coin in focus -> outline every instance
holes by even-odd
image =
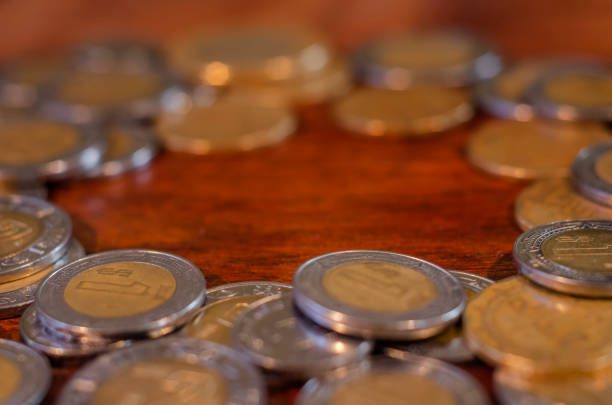
[[[47,360],[42,356],[33,350],[22,344],[8,340],[0,339],[0,371],[2,374],[2,378],[0,382],[0,402],[3,404],[12,404],[37,405],[43,400],[49,388],[51,381],[51,369]]]
[[[612,206],[612,143],[608,142],[593,145],[580,151],[573,163],[572,170],[572,177],[575,186],[580,193],[595,202],[609,206]]]

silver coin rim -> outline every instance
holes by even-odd
[[[292,290],[293,287],[289,284],[279,282],[263,281],[249,281],[243,282],[229,283],[209,288],[206,293],[206,306],[229,298],[247,296],[260,296],[265,297],[278,294]],[[261,291],[262,288],[269,289],[275,291],[274,293],[268,293],[268,291]]]
[[[3,404],[10,405],[20,405],[24,404],[29,405],[35,405],[41,402],[50,387],[51,381],[51,369],[47,359],[35,351],[23,344],[9,340],[4,339],[0,339],[0,354],[11,359],[20,368],[21,380],[15,392],[9,397],[3,401]]]
[[[612,150],[612,141],[607,141],[592,145],[581,150],[576,157],[571,168],[571,173],[573,182],[577,190],[583,195],[592,201],[608,206],[612,206],[612,185],[600,178],[595,169],[596,164],[602,155]]]

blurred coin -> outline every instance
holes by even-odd
[[[166,334],[181,326],[190,319],[202,304],[205,296],[205,281],[199,269],[186,260],[170,254],[148,250],[118,250],[91,255],[64,266],[61,272],[53,273],[42,282],[36,294],[37,315],[43,323],[49,327],[68,333],[112,338],[131,337],[141,335],[156,337]]]
[[[136,40],[114,39],[101,41],[91,42],[82,44],[73,50],[71,55],[72,63],[77,69],[99,72],[106,72],[116,70],[139,72],[150,70],[154,70],[162,68],[164,64],[163,57],[159,48],[151,43],[144,41],[140,42]]]
[[[46,199],[48,195],[48,192],[45,186],[39,183],[23,183],[12,181],[4,180],[0,180],[0,195],[14,194],[25,195],[34,197],[42,199]]]
[[[68,382],[57,401],[57,405],[148,404],[192,404],[201,403],[209,405],[264,405],[266,401],[262,378],[255,368],[243,360],[234,350],[212,342],[174,338],[166,338],[155,341],[139,343],[125,349],[112,352],[99,357],[82,369]]]
[[[501,71],[501,59],[492,49],[476,38],[460,32],[423,32],[421,33],[409,33],[379,40],[357,51],[354,58],[355,68],[359,78],[369,86],[397,90],[404,90],[415,85],[430,84],[445,86],[466,86],[482,79],[493,77]]]
[[[7,196],[0,196],[0,282],[7,282],[23,278],[42,270],[59,260],[68,250],[72,232],[72,223],[67,214],[59,208],[45,201],[32,197],[11,195]]]
[[[184,112],[170,112],[162,114],[158,119],[156,125],[157,132],[165,147],[171,150],[201,154],[230,151],[245,151],[278,143],[284,140],[295,131],[297,123],[295,115],[286,107],[278,106],[266,106],[243,102],[222,101],[209,106],[195,106]]]
[[[439,132],[450,129],[470,120],[474,113],[469,94],[463,90],[438,87],[430,87],[418,86],[405,91],[399,91],[363,88],[352,92],[334,105],[333,114],[338,124],[344,129],[372,136],[392,135],[421,136]]]
[[[2,381],[0,384],[0,403],[8,405],[36,405],[40,403],[47,393],[51,382],[51,370],[48,361],[42,356],[26,346],[22,344],[8,340],[0,339],[0,369],[2,372]]]
[[[312,379],[302,388],[296,401],[296,405],[347,405],[368,404],[401,405],[407,404],[416,405],[488,405],[489,401],[484,391],[470,375],[458,368],[434,359],[413,356],[405,361],[376,358],[371,361],[370,367],[363,369],[357,369],[342,376],[323,379]]]
[[[562,372],[569,371],[589,371],[612,364],[612,343],[609,338],[612,331],[612,300],[575,297],[556,293],[533,284],[523,277],[517,276],[499,281],[485,290],[469,303],[463,318],[463,331],[468,347],[480,357],[497,366],[508,366],[526,373]]]
[[[206,306],[200,310],[192,320],[183,328],[182,333],[188,337],[214,341],[231,347],[231,335],[232,327],[237,316],[249,305],[265,297],[279,294],[291,290],[291,286],[283,283],[267,282],[245,282],[222,285],[208,290]]]
[[[481,169],[492,174],[503,176],[526,179],[557,177],[564,177],[568,175],[569,169],[576,154],[584,147],[599,141],[607,139],[609,134],[604,127],[596,123],[565,123],[535,120],[524,122],[494,120],[486,122],[470,136],[467,146],[467,156],[470,162]]]
[[[314,258],[300,266],[294,276],[294,295],[297,307],[312,320],[339,333],[378,339],[424,339],[435,335],[457,320],[465,307],[466,294],[459,281],[440,267],[420,259],[395,253],[378,251],[345,251],[331,253]]]
[[[612,221],[602,220],[586,220],[560,222],[536,227],[525,232],[516,240],[513,251],[514,260],[521,273],[533,281],[553,290],[565,293],[588,296],[612,297]]]
[[[474,360],[474,355],[466,346],[463,338],[461,325],[456,322],[439,335],[423,341],[401,343],[397,342],[385,344],[384,353],[388,356],[402,360],[414,355],[419,355],[437,358],[441,360],[452,362],[464,362]],[[479,293],[484,289],[495,283],[491,280],[471,273],[456,271],[448,271],[460,281],[466,292],[468,303]]]
[[[370,342],[339,335],[314,324],[295,311],[290,292],[261,299],[244,310],[235,321],[232,335],[233,345],[253,363],[271,372],[281,372],[295,378],[306,378],[322,374],[340,368],[350,366],[365,360],[373,347]]]
[[[612,206],[612,143],[608,142],[590,146],[584,149],[579,153],[574,161],[572,168],[572,176],[575,186],[579,192],[591,200],[608,206]]]
[[[576,191],[572,183],[567,178],[561,179],[546,179],[535,182],[520,193],[515,202],[514,215],[516,221],[520,227],[524,231],[536,226],[559,221],[582,219],[605,219],[612,220],[612,208],[597,204],[585,198]]]

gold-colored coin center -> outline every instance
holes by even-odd
[[[0,378],[0,402],[1,402],[7,399],[15,392],[21,381],[22,377],[21,372],[19,368],[13,361],[3,357],[0,357],[0,374],[3,378]]]
[[[470,63],[474,57],[474,48],[470,43],[450,37],[434,36],[428,36],[420,38],[409,38],[390,40],[381,45],[377,51],[375,57],[377,62],[385,66],[394,67],[399,67],[411,69],[430,69],[450,67]]]
[[[540,64],[534,63],[527,63],[518,65],[503,73],[495,79],[495,91],[503,98],[517,102],[521,101],[524,96],[526,91],[538,78],[541,74],[545,67]]]
[[[591,107],[604,107],[612,105],[612,77],[596,76],[584,74],[567,74],[556,78],[548,82],[544,90],[546,97],[554,102]]]
[[[67,285],[64,291],[64,299],[69,306],[76,311],[93,317],[106,318],[126,317],[146,312],[160,306],[170,299],[176,290],[176,279],[167,269],[151,264],[139,262],[117,262],[94,267],[78,274]]]
[[[399,312],[417,310],[430,304],[436,297],[438,293],[435,284],[424,275],[408,267],[386,262],[348,262],[335,267],[325,274],[322,281],[323,287],[328,294],[344,304],[361,309],[374,312]]]
[[[595,164],[595,171],[598,177],[608,183],[612,184],[612,150],[601,155]]]
[[[591,273],[599,273],[612,275],[612,231],[597,229],[580,229],[561,233],[550,238],[543,243],[542,250],[543,256],[554,262],[571,268],[575,270]]]
[[[0,211],[0,259],[3,259],[26,248],[37,240],[42,233],[43,226],[37,218],[21,213],[10,211]]]
[[[134,146],[134,141],[131,135],[125,129],[118,127],[113,127],[109,132],[108,141],[108,145],[107,149],[105,153],[105,159],[110,161],[119,158],[124,155],[130,152]]]

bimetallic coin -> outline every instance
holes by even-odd
[[[609,366],[612,362],[612,342],[609,337],[612,331],[612,300],[575,297],[556,293],[533,284],[523,277],[516,276],[497,282],[480,293],[467,307],[463,317],[463,325],[464,337],[469,348],[483,359],[498,366],[507,366],[526,373],[564,372],[569,371],[588,371]]]
[[[186,260],[170,254],[148,250],[118,250],[91,255],[64,266],[61,271],[53,273],[42,282],[36,294],[37,315],[45,325],[66,333],[113,338],[142,336],[156,337],[169,333],[187,322],[204,302],[205,292],[205,281],[199,269]]]
[[[466,122],[472,118],[474,111],[470,97],[464,90],[429,86],[419,86],[403,91],[363,88],[352,92],[334,105],[333,114],[337,123],[344,129],[372,136],[394,135],[415,136],[422,136],[447,130]]]
[[[42,401],[49,388],[51,380],[51,370],[48,361],[42,356],[26,346],[22,344],[8,340],[0,339],[0,371],[2,375],[0,382],[0,403],[7,405],[37,405]]]
[[[244,310],[235,321],[232,334],[233,346],[241,352],[253,363],[270,372],[281,372],[296,378],[306,378],[324,374],[340,368],[349,367],[366,359],[372,348],[371,342],[339,335],[316,325],[295,310],[290,292],[261,299]]]
[[[400,405],[408,404],[415,405],[488,405],[489,401],[483,390],[471,376],[460,369],[437,360],[416,356],[412,356],[403,361],[375,357],[367,368],[357,369],[341,376],[310,380],[301,390],[297,399],[296,405],[367,405],[371,404]]]
[[[474,355],[467,347],[464,341],[460,323],[455,323],[439,335],[433,337],[423,341],[399,343],[391,343],[385,344],[384,353],[390,357],[402,360],[414,355],[419,355],[437,358],[441,360],[452,362],[464,362],[474,360]],[[495,283],[492,280],[470,273],[455,271],[448,271],[460,281],[466,292],[468,304],[480,291]]]
[[[586,197],[598,203],[603,204],[608,206],[612,206],[612,142],[605,142],[588,147],[582,150],[576,157],[572,166],[572,176],[574,184],[578,191]]]
[[[16,194],[21,195],[25,195],[35,197],[41,199],[46,199],[48,195],[48,192],[45,186],[39,183],[30,182],[26,183],[4,180],[0,180],[0,195]]]
[[[560,292],[588,296],[612,297],[612,221],[602,220],[586,220],[582,221],[568,221],[539,226],[526,231],[516,240],[513,251],[514,260],[521,273],[536,283]]]
[[[45,201],[32,197],[10,195],[8,196],[0,196],[0,282],[6,282],[26,277],[52,265],[66,253],[72,233],[72,224],[67,214],[59,208]]]
[[[346,251],[331,253],[317,257],[303,264],[294,275],[294,294],[297,307],[312,320],[339,333],[370,338],[403,340],[408,339],[424,339],[435,335],[457,320],[465,307],[466,294],[459,281],[443,269],[426,261],[401,254],[378,251]]]
[[[467,157],[470,162],[479,168],[491,174],[516,178],[527,179],[558,177],[564,177],[568,175],[573,160],[577,153],[584,147],[609,138],[609,134],[604,127],[596,123],[566,123],[536,120],[525,122],[495,120],[486,122],[470,136],[467,146]]]
[[[72,63],[77,69],[98,72],[106,72],[116,70],[139,72],[154,70],[162,68],[164,64],[161,50],[152,44],[144,42],[120,40],[109,40],[111,41],[92,42],[83,44],[74,49],[71,56]]]
[[[211,342],[177,338],[165,338],[159,340],[135,344],[128,348],[112,352],[99,357],[82,369],[69,381],[59,397],[57,405],[148,404],[158,403],[163,404],[192,405],[205,403],[211,405],[264,405],[266,401],[262,377],[256,368],[247,363],[233,349]]]

